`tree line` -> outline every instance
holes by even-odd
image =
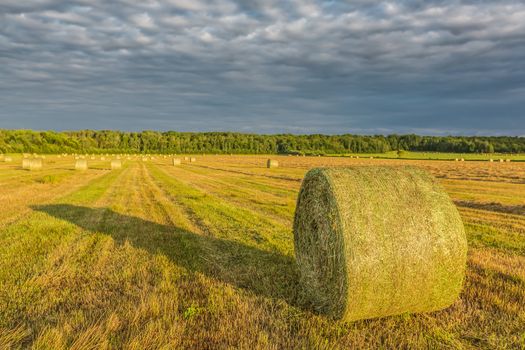
[[[88,130],[55,132],[54,131],[7,130],[0,129],[0,153],[7,153],[172,153],[264,154],[304,154],[308,155],[356,153],[379,153],[398,150],[434,152],[475,153],[525,153],[525,138],[504,136],[436,136],[402,135],[354,135],[350,134],[338,135],[296,135],[288,134],[268,135],[227,132],[177,132],[173,131],[161,132],[154,131],[128,132],[107,130],[99,131]]]

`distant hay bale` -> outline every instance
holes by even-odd
[[[28,169],[32,171],[34,170],[38,170],[42,169],[42,159],[40,158],[33,158],[35,159],[30,159]]]
[[[465,275],[467,244],[464,228],[459,213],[447,194],[435,179],[424,170],[411,167],[371,167],[313,169],[305,175],[298,198],[294,224],[294,239],[295,253],[305,297],[319,312],[349,321],[394,315],[410,312],[426,312],[443,309],[455,301],[460,293]]]
[[[188,161],[190,159],[188,157],[184,157],[184,161]]]
[[[369,159],[374,159],[374,157],[372,156],[370,156]]]
[[[504,159],[500,159],[499,162],[504,162]]]
[[[22,168],[28,170],[29,170],[30,166],[30,163],[31,159],[27,158],[23,158],[22,161]]]
[[[177,165],[181,165],[181,159],[177,158],[174,158],[172,161],[172,165],[177,166]]]
[[[75,163],[75,170],[87,170],[88,168],[87,160],[83,159],[77,159]]]
[[[511,159],[507,159],[504,161],[508,162],[511,162]]]
[[[196,162],[196,158],[195,157],[191,157],[190,160],[191,163]]]
[[[457,158],[455,158],[456,163],[458,161],[460,160]]]
[[[122,164],[121,160],[115,159],[117,160],[112,160],[111,163],[111,169],[113,170],[120,169],[122,168]]]
[[[466,160],[463,158],[461,158],[460,161],[463,162]]]
[[[144,162],[148,161],[148,158],[146,157],[142,157],[142,161]]]
[[[279,166],[279,164],[277,160],[269,159],[267,161],[267,168],[275,168]]]
[[[5,156],[4,158],[4,162],[8,163],[6,162],[12,162],[12,157],[8,156]]]
[[[106,159],[107,158],[103,156],[101,157],[100,158],[101,161],[105,161]]]
[[[491,158],[490,160],[489,158],[489,162],[493,162],[495,161]]]

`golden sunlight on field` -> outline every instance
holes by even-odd
[[[320,157],[273,156],[279,167],[267,168],[268,156],[177,156],[181,164],[166,156],[121,156],[121,167],[111,163],[115,156],[87,158],[88,169],[76,171],[74,156],[46,156],[41,169],[23,170],[21,154],[11,160],[0,165],[0,348],[72,349],[155,349],[159,348],[254,349],[421,348],[512,349],[525,347],[525,163],[431,161]],[[430,313],[405,315],[355,322],[341,322],[315,313],[305,301],[298,285],[298,271],[295,263],[292,227],[297,196],[304,174],[312,167],[363,166],[372,164],[390,166],[412,165],[426,169],[437,177],[458,208],[465,226],[469,245],[467,276],[460,298],[449,309]]]

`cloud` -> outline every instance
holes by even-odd
[[[0,127],[160,129],[196,130],[211,129],[269,132],[407,132],[424,130],[434,133],[494,133],[525,134],[525,124],[515,122],[524,118],[525,44],[525,2],[506,0],[495,2],[448,0],[434,1],[375,1],[255,0],[251,1],[217,0],[213,1],[159,0],[136,1],[72,0],[37,0],[19,1],[3,0],[0,5]]]

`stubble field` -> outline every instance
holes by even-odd
[[[525,163],[473,162],[361,159],[321,157],[272,157],[280,162],[280,168],[265,169],[265,156],[197,156],[197,162],[171,166],[169,158],[123,160],[122,170],[109,170],[109,160],[88,160],[91,169],[75,172],[73,157],[48,156],[41,171],[21,170],[21,156],[15,156],[12,163],[0,163],[0,349],[15,349],[288,349],[388,348],[511,349],[525,348]],[[449,309],[428,314],[408,315],[346,323],[315,314],[302,298],[294,257],[292,225],[296,199],[302,177],[309,168],[320,166],[361,166],[378,165],[412,165],[425,168],[438,178],[458,207],[466,228],[469,245],[467,278],[460,299]]]

